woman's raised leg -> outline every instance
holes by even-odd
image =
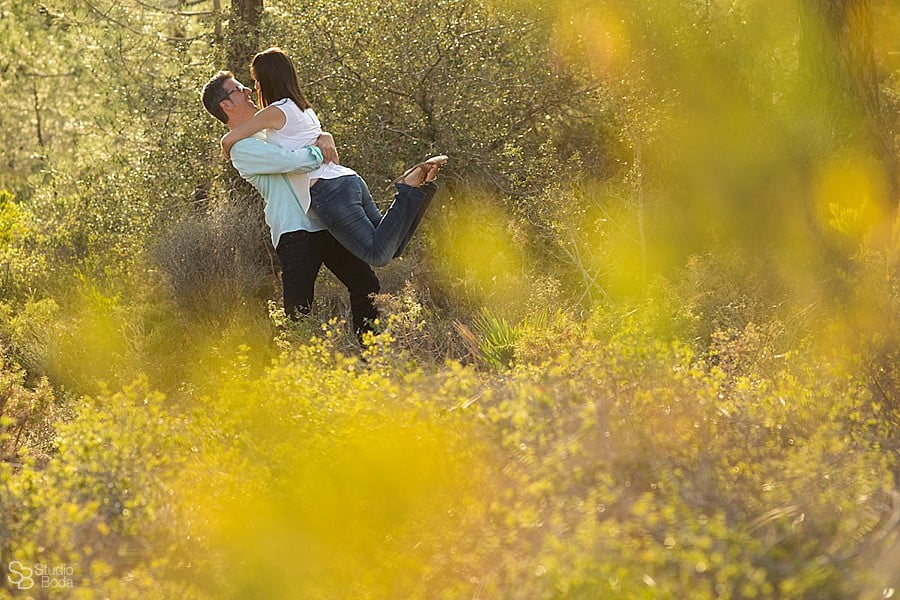
[[[362,260],[374,266],[382,266],[388,263],[396,252],[413,222],[425,195],[424,190],[402,184],[397,185],[398,190],[393,203],[379,221],[377,227],[373,224],[364,206],[364,200],[369,192],[359,176],[351,175],[329,180],[319,180],[311,190],[311,206],[319,220],[346,249]]]
[[[397,191],[393,202],[377,223],[374,223],[376,208],[366,185],[360,177],[353,175],[333,179],[319,180],[310,190],[313,210],[324,225],[345,248],[360,259],[374,266],[384,266],[404,248],[421,220],[424,211],[434,194],[434,178],[447,157],[435,157],[439,162],[431,159],[407,171],[395,185]]]

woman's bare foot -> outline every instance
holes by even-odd
[[[435,180],[440,169],[449,159],[446,155],[439,155],[430,158],[425,161],[414,166],[409,169],[399,178],[394,183],[402,183],[414,187],[419,187],[425,183],[429,183]]]

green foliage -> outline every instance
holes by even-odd
[[[480,336],[480,342],[478,347],[481,359],[498,370],[510,366],[514,355],[514,345],[517,335],[516,330],[503,318],[494,317],[488,313],[482,312],[472,325]]]
[[[9,360],[0,346],[0,461],[16,462],[20,451],[26,448],[35,455],[46,459],[48,451],[52,449],[54,437],[52,426],[58,412],[53,393],[47,380],[43,378],[33,390],[25,386],[25,372]]]
[[[540,160],[546,174],[558,168],[575,151],[596,157],[592,166],[603,159],[602,139],[588,138],[583,146],[560,153],[551,142],[565,144],[566,134],[593,121],[598,88],[579,71],[567,69],[547,45],[547,23],[495,5],[451,0],[439,2],[407,2],[396,0],[378,3],[317,1],[306,5],[274,1],[267,11],[261,43],[279,45],[295,57],[301,83],[321,117],[325,128],[335,133],[344,161],[373,180],[389,181],[407,165],[439,152],[453,157],[448,173],[467,173],[470,183],[476,178],[502,189],[511,187],[538,189],[543,183],[526,176]]]
[[[866,589],[869,557],[879,556],[893,502],[895,458],[881,450],[894,439],[891,411],[843,367],[811,352],[798,353],[740,371],[712,363],[683,343],[660,342],[636,320],[598,312],[584,322],[559,313],[520,331],[515,343],[517,363],[498,378],[452,362],[428,371],[396,352],[387,332],[370,344],[365,361],[342,352],[342,333],[332,328],[283,348],[273,362],[259,366],[260,353],[246,346],[216,363],[215,376],[197,380],[168,400],[148,389],[146,381],[83,403],[57,436],[59,452],[43,469],[31,461],[18,473],[6,472],[7,553],[22,560],[77,564],[81,592],[92,598],[136,578],[165,598],[176,581],[185,597],[470,597],[474,593],[513,598],[596,597],[847,597]],[[746,335],[743,344],[730,350],[738,359],[760,353],[759,341]],[[142,587],[121,596],[140,597]]]
[[[530,331],[543,329],[547,322],[547,313],[542,311],[536,312],[516,325],[511,325],[506,318],[494,316],[485,309],[473,320],[473,328],[476,334],[470,338],[476,357],[485,364],[494,369],[503,370],[509,368],[514,362],[518,340]],[[460,328],[460,332],[463,336],[468,332],[464,328]]]
[[[0,190],[0,244],[5,246],[10,244],[18,237],[24,234],[24,228],[21,222],[21,209],[13,202],[14,198],[7,190]]]
[[[33,252],[31,248],[38,235],[29,210],[18,203],[12,195],[5,190],[0,190],[0,297],[7,299],[20,298],[27,293],[28,288],[41,283],[45,275],[45,259],[40,254]]]
[[[268,231],[256,206],[251,208],[235,202],[209,205],[207,210],[197,210],[183,217],[162,235],[150,252],[154,262],[162,272],[173,297],[180,308],[192,319],[217,319],[220,314],[228,314],[249,299],[271,295],[276,259],[268,244]]]
[[[129,316],[119,297],[101,289],[88,279],[82,279],[77,285],[76,293],[67,305],[62,306],[49,299],[26,303],[20,312],[3,322],[3,335],[8,338],[15,353],[31,372],[51,378],[57,385],[82,393],[97,391],[97,384],[102,381],[121,384],[127,382],[120,379],[129,370],[128,366],[135,357],[128,330]]]
[[[836,100],[833,74],[814,75],[809,52],[827,31],[795,2],[530,2],[268,2],[259,36],[294,55],[302,83],[345,159],[375,185],[431,153],[451,154],[441,190],[408,254],[383,270],[378,329],[361,350],[346,323],[346,289],[323,273],[310,319],[288,322],[273,300],[274,264],[256,200],[222,164],[216,140],[223,129],[199,107],[198,87],[222,65],[225,39],[241,30],[223,21],[218,2],[0,2],[0,144],[0,507],[0,598],[18,597],[5,576],[10,561],[73,566],[75,598],[874,598],[898,589],[897,523],[900,434],[900,226],[896,206],[896,157],[874,143],[891,133],[853,85]],[[880,72],[885,114],[898,105],[897,11],[874,1],[872,37],[857,29],[860,75]]]
[[[160,544],[167,529],[174,525],[172,507],[168,504],[169,490],[160,477],[175,470],[185,457],[178,417],[168,413],[162,396],[137,383],[120,393],[80,401],[70,422],[59,426],[56,439],[57,455],[42,469],[30,456],[15,473],[7,464],[0,465],[0,480],[5,492],[0,498],[5,522],[0,531],[0,547],[4,557],[14,557],[25,564],[68,565],[74,570],[70,592],[85,598],[113,595],[121,598],[172,597],[176,585],[154,575],[170,562],[165,557],[174,547]],[[0,597],[9,597],[7,590],[0,590]]]
[[[493,387],[490,401],[482,402],[508,453],[500,471],[513,474],[488,538],[517,540],[505,563],[488,576],[485,588],[505,597],[747,597],[854,596],[866,584],[865,577],[847,579],[845,565],[859,553],[878,552],[884,514],[892,511],[893,459],[878,451],[889,430],[865,383],[830,374],[815,358],[787,357],[768,372],[737,376],[707,364],[684,345],[654,343],[647,333],[625,325],[612,339],[597,338],[575,322],[558,322],[521,340],[524,348],[551,346],[557,353],[532,352],[533,364],[521,363],[511,379]],[[597,314],[594,327],[606,332],[605,315]],[[749,340],[742,353],[758,353]]]

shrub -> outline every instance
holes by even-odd
[[[658,344],[626,326],[612,338],[597,338],[576,324],[557,323],[523,337],[521,344],[531,347],[547,344],[558,350],[554,355],[532,354],[533,364],[520,363],[509,380],[495,386],[482,408],[497,430],[507,454],[499,468],[511,478],[486,539],[515,539],[480,583],[494,594],[509,598],[614,596],[623,598],[654,597],[844,597],[857,594],[867,585],[866,564],[854,562],[854,556],[884,550],[882,524],[892,508],[892,462],[879,449],[890,435],[864,382],[821,368],[818,359],[793,354],[765,373],[735,374],[710,365],[683,344]],[[757,353],[749,336],[741,352]]]
[[[220,315],[226,315],[248,302],[257,301],[272,293],[277,260],[267,243],[269,233],[258,209],[235,202],[222,202],[186,216],[160,237],[151,250],[151,256],[164,274],[176,304],[188,315],[205,321],[214,320]]]
[[[41,252],[35,250],[34,246],[39,237],[30,211],[16,202],[14,197],[5,190],[0,190],[0,296],[6,301],[21,301],[27,294],[29,289],[42,286],[46,280],[46,261]]]
[[[391,180],[405,168],[430,154],[445,153],[453,157],[446,174],[466,173],[501,190],[514,187],[531,192],[543,186],[543,180],[528,176],[538,162],[544,167],[543,176],[564,164],[574,150],[564,147],[565,156],[549,141],[565,139],[564,133],[596,127],[597,86],[584,79],[584,73],[568,67],[545,42],[552,34],[545,19],[532,19],[509,7],[452,0],[436,3],[390,1],[380,3],[375,9],[363,3],[331,4],[317,1],[315,10],[302,9],[289,2],[275,2],[266,14],[260,44],[277,44],[289,51],[297,62],[299,78],[327,129],[335,133],[345,163],[365,173],[372,183]],[[606,168],[603,142],[593,137],[578,148],[583,159],[593,159],[587,168]],[[320,48],[318,53],[305,52],[305,48]]]
[[[61,411],[46,379],[40,380],[37,386],[32,389],[25,386],[25,372],[9,360],[4,349],[0,345],[0,461],[19,462],[19,452],[27,448],[33,456],[39,457],[42,461],[47,459],[54,443],[54,433],[52,427]]]
[[[119,590],[122,598],[171,597],[171,584],[161,580],[154,584],[163,591],[147,597],[145,586],[151,572],[168,562],[160,559],[171,546],[158,544],[167,540],[164,531],[175,524],[168,504],[169,490],[163,480],[185,454],[179,447],[179,429],[176,418],[167,414],[161,397],[139,383],[121,393],[80,401],[73,409],[71,421],[57,426],[56,454],[43,468],[28,454],[23,465],[15,472],[0,464],[0,482],[6,491],[0,498],[5,519],[0,531],[0,550],[4,555],[27,564],[66,565],[74,569],[71,591],[87,597],[101,597],[110,593],[108,589]],[[134,580],[135,586],[123,586],[121,582]]]

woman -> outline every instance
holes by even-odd
[[[332,161],[307,174],[290,174],[290,181],[304,211],[312,211],[339,242],[352,253],[371,265],[382,266],[403,252],[436,191],[434,180],[448,158],[442,155],[433,157],[411,168],[395,181],[397,191],[391,207],[382,215],[375,204],[364,180],[352,169]],[[251,120],[233,129],[221,139],[226,157],[235,142],[265,130],[267,140],[290,150],[312,144],[322,131],[318,117],[300,90],[296,73],[290,58],[279,48],[271,48],[254,55],[251,64],[251,75],[255,81],[259,104],[263,107]]]

